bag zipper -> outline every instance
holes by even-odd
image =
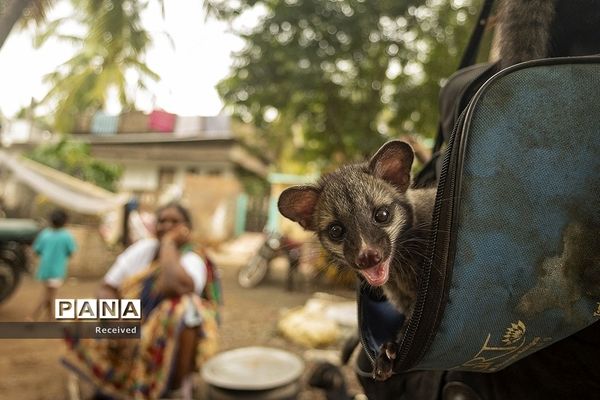
[[[429,247],[427,261],[422,268],[417,300],[412,316],[408,322],[409,324],[400,345],[400,349],[395,364],[395,371],[401,371],[407,369],[418,361],[433,339],[437,326],[438,315],[441,311],[443,292],[445,285],[443,281],[447,280],[448,262],[433,262],[445,253],[449,246],[450,236],[448,232],[453,214],[456,174],[449,172],[449,166],[456,158],[457,154],[456,147],[460,140],[458,136],[464,125],[466,118],[466,109],[460,116],[449,139],[447,152],[442,165],[433,214],[432,236]],[[429,327],[429,334],[416,336],[416,332],[422,324]],[[444,220],[445,224],[440,231],[442,206],[445,201],[447,214]],[[442,284],[432,285],[432,275],[435,271],[437,275],[435,280]],[[425,305],[440,298],[440,304],[434,304],[434,308],[431,308],[431,304]],[[424,349],[418,355],[410,349]],[[435,310],[437,312],[425,314],[425,309]],[[437,243],[442,243],[441,248]],[[439,268],[434,270],[435,265]],[[442,251],[437,251],[440,247]]]
[[[370,361],[373,367],[375,363],[375,359],[376,355],[372,352],[370,347],[364,338],[363,332],[359,324],[359,338],[361,345]],[[357,299],[358,321],[364,321],[363,313],[361,288],[362,285],[359,283],[357,290]]]

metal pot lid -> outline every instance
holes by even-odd
[[[244,347],[219,354],[207,361],[202,368],[202,378],[207,383],[224,389],[243,390],[264,390],[276,388],[290,383],[298,379],[304,370],[304,362],[297,356],[289,352],[273,348],[261,347]]]

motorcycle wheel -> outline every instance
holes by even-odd
[[[8,298],[14,291],[18,285],[20,278],[20,273],[15,270],[15,266],[11,265],[6,259],[0,258],[0,302],[1,302]]]
[[[238,273],[238,282],[241,287],[246,288],[251,288],[257,286],[264,279],[267,274],[269,265],[269,261],[263,257],[259,253],[258,255],[253,256],[247,265],[241,268]]]

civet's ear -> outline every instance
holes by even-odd
[[[298,223],[305,229],[314,231],[316,228],[313,217],[320,194],[316,188],[309,186],[294,186],[283,191],[278,200],[278,208],[281,214],[289,219]]]
[[[369,169],[373,175],[393,185],[401,192],[405,192],[408,188],[410,184],[410,173],[412,164],[414,157],[414,151],[410,145],[400,140],[390,141],[383,145],[371,159],[369,163]]]

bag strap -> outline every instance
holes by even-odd
[[[485,0],[479,15],[477,22],[469,40],[467,47],[462,57],[458,70],[469,66],[475,64],[478,52],[485,28],[490,15],[494,0]]]
[[[485,0],[481,10],[476,24],[470,38],[458,68],[459,70],[472,65],[476,62],[478,52],[485,28],[491,12],[494,0]],[[441,124],[441,121],[438,125],[438,130],[435,143],[433,149],[433,153],[440,151],[444,141]]]

